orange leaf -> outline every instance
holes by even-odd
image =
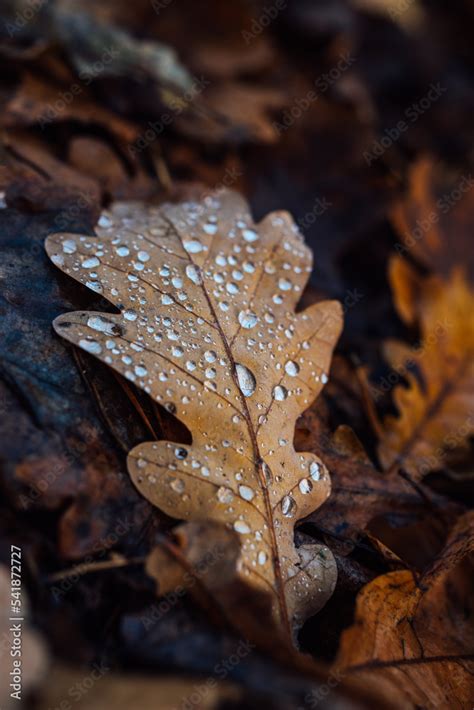
[[[417,585],[410,571],[397,571],[378,577],[361,591],[357,600],[355,623],[343,633],[336,665],[340,673],[362,673],[374,681],[374,675],[403,708],[471,708],[474,701],[473,675],[474,671],[474,614],[472,594],[472,583],[474,559],[474,516],[469,512],[458,521],[439,557]]]
[[[435,276],[421,279],[407,263],[397,257],[391,261],[390,276],[396,305],[401,317],[409,324],[418,323],[421,333],[421,343],[413,348],[399,342],[389,342],[386,346],[386,357],[394,369],[398,380],[406,379],[408,386],[397,384],[394,390],[394,400],[399,415],[386,417],[378,452],[385,469],[405,468],[415,479],[421,479],[427,472],[443,467],[447,452],[455,448],[462,448],[474,430],[472,411],[474,400],[474,295],[460,272],[455,272],[447,283]]]

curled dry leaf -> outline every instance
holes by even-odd
[[[391,470],[402,467],[415,478],[420,479],[429,471],[442,468],[448,451],[464,447],[468,438],[474,431],[474,418],[472,414],[474,399],[474,322],[472,316],[474,305],[474,295],[461,273],[455,271],[447,283],[435,276],[421,280],[406,262],[397,257],[391,261],[390,275],[396,306],[401,317],[410,325],[417,324],[421,332],[421,343],[415,348],[399,342],[388,342],[386,348],[386,356],[400,381],[404,378],[409,385],[397,384],[394,391],[394,400],[398,410],[398,416],[389,416],[385,420],[378,452],[384,468]]]
[[[97,227],[97,237],[55,233],[48,238],[47,250],[53,262],[71,276],[104,296],[120,309],[120,314],[76,312],[55,319],[56,332],[106,362],[179,417],[192,433],[191,447],[169,442],[141,444],[131,451],[128,461],[130,475],[143,495],[169,515],[186,520],[211,520],[226,524],[240,534],[241,546],[237,572],[250,586],[272,594],[274,616],[288,634],[305,617],[317,611],[332,593],[336,577],[336,566],[329,549],[317,545],[294,548],[294,523],[318,507],[329,495],[330,483],[327,467],[313,454],[294,452],[293,439],[296,418],[310,405],[325,384],[332,354],[342,323],[341,307],[337,302],[317,303],[299,314],[294,311],[311,270],[311,254],[287,212],[272,213],[255,226],[244,200],[234,191],[221,191],[200,204],[193,202],[155,207],[123,203],[102,214]]]
[[[358,672],[371,677],[376,676],[389,695],[396,699],[400,708],[471,708],[474,701],[474,614],[472,592],[474,553],[474,516],[469,512],[459,520],[448,539],[442,553],[417,584],[410,571],[396,571],[379,577],[365,587],[358,596],[355,623],[343,634],[336,666],[342,674]]]

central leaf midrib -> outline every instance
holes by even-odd
[[[266,486],[263,480],[263,474],[261,473],[259,463],[263,460],[260,454],[258,443],[247,403],[239,385],[236,373],[236,363],[224,332],[223,331],[212,303],[204,284],[203,283],[202,288],[216,322],[219,333],[231,367],[233,379],[240,399],[254,454],[254,465],[261,488],[267,514],[272,547],[273,564],[275,575],[276,589],[281,615],[288,633],[291,633],[286,604],[283,581],[273,520],[273,511]]]
[[[276,590],[281,616],[287,632],[291,637],[291,630],[286,603],[283,581],[273,519],[273,512],[267,489],[259,465],[262,460],[259,449],[256,435],[246,400],[239,386],[236,371],[236,365],[230,345],[222,328],[213,304],[202,277],[201,287],[216,325],[221,340],[231,367],[231,372],[242,407],[254,455],[254,465],[261,488],[268,520],[276,585]],[[184,246],[178,230],[169,218],[165,217],[175,234],[185,252]],[[200,267],[194,261],[191,256],[187,254],[189,263],[198,268],[202,274]]]

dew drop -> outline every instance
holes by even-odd
[[[242,327],[246,329],[251,329],[257,324],[258,318],[256,314],[248,310],[244,310],[239,312],[238,317],[239,322]]]
[[[70,239],[66,239],[62,244],[63,252],[67,254],[72,254],[76,252],[77,246],[76,248],[76,243],[74,240]]]
[[[101,215],[98,221],[98,225],[103,228],[111,227],[112,223],[112,222],[109,217],[105,215]]]
[[[210,235],[216,234],[217,230],[217,225],[212,223],[207,222],[209,223],[204,224],[203,227],[204,232]]]
[[[150,255],[145,251],[139,251],[137,255],[137,257],[140,262],[145,263],[150,259]]]
[[[196,266],[192,264],[186,265],[186,275],[194,284],[198,285],[202,285],[202,279],[200,269]]]
[[[288,390],[284,387],[280,385],[278,385],[274,387],[273,392],[273,398],[278,401],[285,401],[288,396]]]
[[[255,230],[247,228],[242,230],[242,235],[244,240],[248,242],[253,242],[257,240],[258,239],[258,235]]]
[[[137,314],[135,310],[131,309],[126,309],[128,310],[123,311],[123,315],[126,320],[131,321],[135,321],[137,318]]]
[[[119,334],[120,329],[116,324],[103,318],[99,316],[90,316],[87,321],[87,326],[99,332],[102,332],[108,335],[115,335]]]
[[[248,368],[243,365],[236,363],[235,370],[239,387],[242,393],[245,397],[249,397],[253,395],[255,391],[256,387],[256,380],[254,375]]]
[[[293,498],[289,494],[282,499],[281,504],[281,509],[284,516],[290,518],[294,516],[297,508],[296,503]]]
[[[88,352],[94,354],[100,354],[102,350],[100,343],[94,340],[86,339],[80,339],[79,342],[79,346]]]
[[[240,485],[238,490],[240,495],[243,499],[247,501],[251,501],[254,498],[255,494],[252,488],[248,486],[244,485]]]
[[[188,453],[186,449],[181,447],[177,447],[174,451],[176,458],[183,460],[187,458]]]
[[[100,265],[100,261],[97,257],[93,256],[84,260],[82,263],[82,267],[86,269],[90,269],[96,267]]]
[[[215,362],[215,361],[217,358],[217,356],[215,352],[213,351],[207,351],[204,353],[204,357],[206,361],[206,362],[210,363]]]
[[[297,376],[300,370],[299,365],[295,362],[290,360],[286,362],[285,367],[285,371],[289,376],[293,377]]]
[[[267,486],[272,484],[273,480],[273,474],[270,467],[266,462],[262,461],[261,463],[261,467],[265,482]]]
[[[246,522],[242,521],[239,520],[234,523],[234,528],[238,533],[243,534],[247,534],[251,532],[251,530],[249,526]]]
[[[123,245],[116,247],[116,254],[121,257],[125,257],[129,255],[130,252],[128,247],[124,245]]]
[[[197,240],[188,240],[190,241],[185,241],[183,244],[185,250],[189,253],[200,253],[203,249],[203,245]]]
[[[301,479],[298,485],[299,485],[299,489],[302,494],[306,494],[310,493],[313,488],[313,484],[312,484],[311,480],[307,479],[308,478],[305,478]]]
[[[267,555],[264,551],[260,551],[258,554],[257,560],[259,565],[263,565],[265,564],[267,559]]]
[[[167,294],[162,294],[161,299],[161,303],[164,305],[170,305],[173,303],[173,299]]]
[[[180,479],[172,479],[170,483],[170,487],[177,493],[180,494],[184,492],[185,486],[184,482]]]
[[[225,486],[220,486],[217,492],[217,497],[220,503],[228,504],[232,502],[234,498],[234,495],[231,489],[230,489]]]
[[[309,472],[311,477],[314,481],[318,481],[320,478],[321,473],[320,469],[320,465],[316,462],[312,461],[309,467]]]
[[[287,279],[283,278],[280,278],[278,282],[278,287],[279,285],[280,290],[286,291],[290,290],[292,286],[291,282]]]

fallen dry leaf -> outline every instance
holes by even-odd
[[[474,181],[470,173],[459,174],[428,156],[424,156],[412,165],[409,175],[407,194],[392,208],[391,219],[394,227],[401,237],[396,247],[399,254],[412,254],[425,266],[441,274],[449,275],[453,267],[462,263],[472,279],[474,275],[474,262],[471,245],[472,241],[472,224],[474,212]]]
[[[372,522],[381,517],[396,516],[398,525],[407,525],[431,518],[438,521],[454,521],[462,510],[460,506],[430,491],[429,505],[403,476],[387,476],[375,468],[354,433],[349,427],[342,425],[333,434],[324,427],[313,408],[306,412],[303,419],[306,434],[297,430],[296,441],[299,449],[304,445],[306,450],[312,451],[322,458],[330,469],[332,478],[331,495],[324,504],[307,518],[307,522],[314,524],[320,533],[330,540],[333,550],[335,545],[340,553],[348,554],[359,541],[367,536]],[[420,544],[418,552],[422,553],[425,544]]]
[[[446,283],[437,276],[421,279],[405,261],[398,257],[391,261],[390,274],[396,307],[403,320],[411,325],[416,323],[420,327],[421,341],[418,347],[411,347],[398,341],[388,342],[386,346],[386,356],[395,373],[394,401],[399,415],[387,417],[384,422],[378,452],[384,468],[391,471],[402,468],[415,478],[420,479],[430,471],[443,468],[447,452],[464,447],[468,438],[474,431],[474,418],[472,414],[474,391],[474,322],[472,318],[474,296],[461,273],[456,271]],[[408,386],[402,383],[405,378]]]
[[[192,137],[210,142],[228,141],[232,143],[248,142],[263,143],[276,143],[279,139],[279,133],[272,120],[272,116],[282,109],[289,99],[282,89],[228,81],[230,82],[210,86],[204,94],[200,113],[180,116],[177,122],[179,128]]]
[[[343,633],[339,654],[335,665],[342,674],[362,673],[373,679],[375,675],[386,690],[404,708],[458,708],[464,710],[471,708],[474,701],[474,615],[472,591],[474,540],[474,516],[469,512],[460,519],[450,535],[440,556],[417,583],[410,571],[397,571],[378,577],[364,588],[357,599],[355,624]]]
[[[78,80],[68,77],[68,81],[63,85],[51,85],[31,74],[25,73],[17,90],[5,107],[1,122],[6,128],[14,128],[38,124],[42,130],[46,126],[69,120],[77,121],[83,124],[99,126],[109,132],[118,140],[124,142],[133,142],[139,134],[138,128],[130,122],[123,119],[94,102],[87,87]]]
[[[287,633],[304,618],[320,609],[332,592],[336,577],[335,563],[328,549],[314,544],[294,548],[294,523],[318,507],[330,493],[329,474],[323,462],[313,455],[295,452],[292,444],[296,417],[309,406],[326,382],[333,348],[343,324],[338,302],[317,303],[299,314],[294,312],[311,269],[311,255],[287,212],[271,213],[258,225],[254,225],[245,202],[236,192],[223,191],[201,204],[191,202],[157,208],[130,203],[117,204],[102,214],[97,227],[97,237],[68,234],[52,234],[47,241],[47,251],[56,266],[116,304],[121,314],[81,312],[67,314],[55,319],[55,328],[62,336],[105,361],[179,417],[193,433],[192,447],[169,442],[139,444],[128,456],[129,471],[138,489],[153,503],[174,518],[219,521],[233,528],[242,537],[238,574],[252,586],[273,595],[275,616]]]

